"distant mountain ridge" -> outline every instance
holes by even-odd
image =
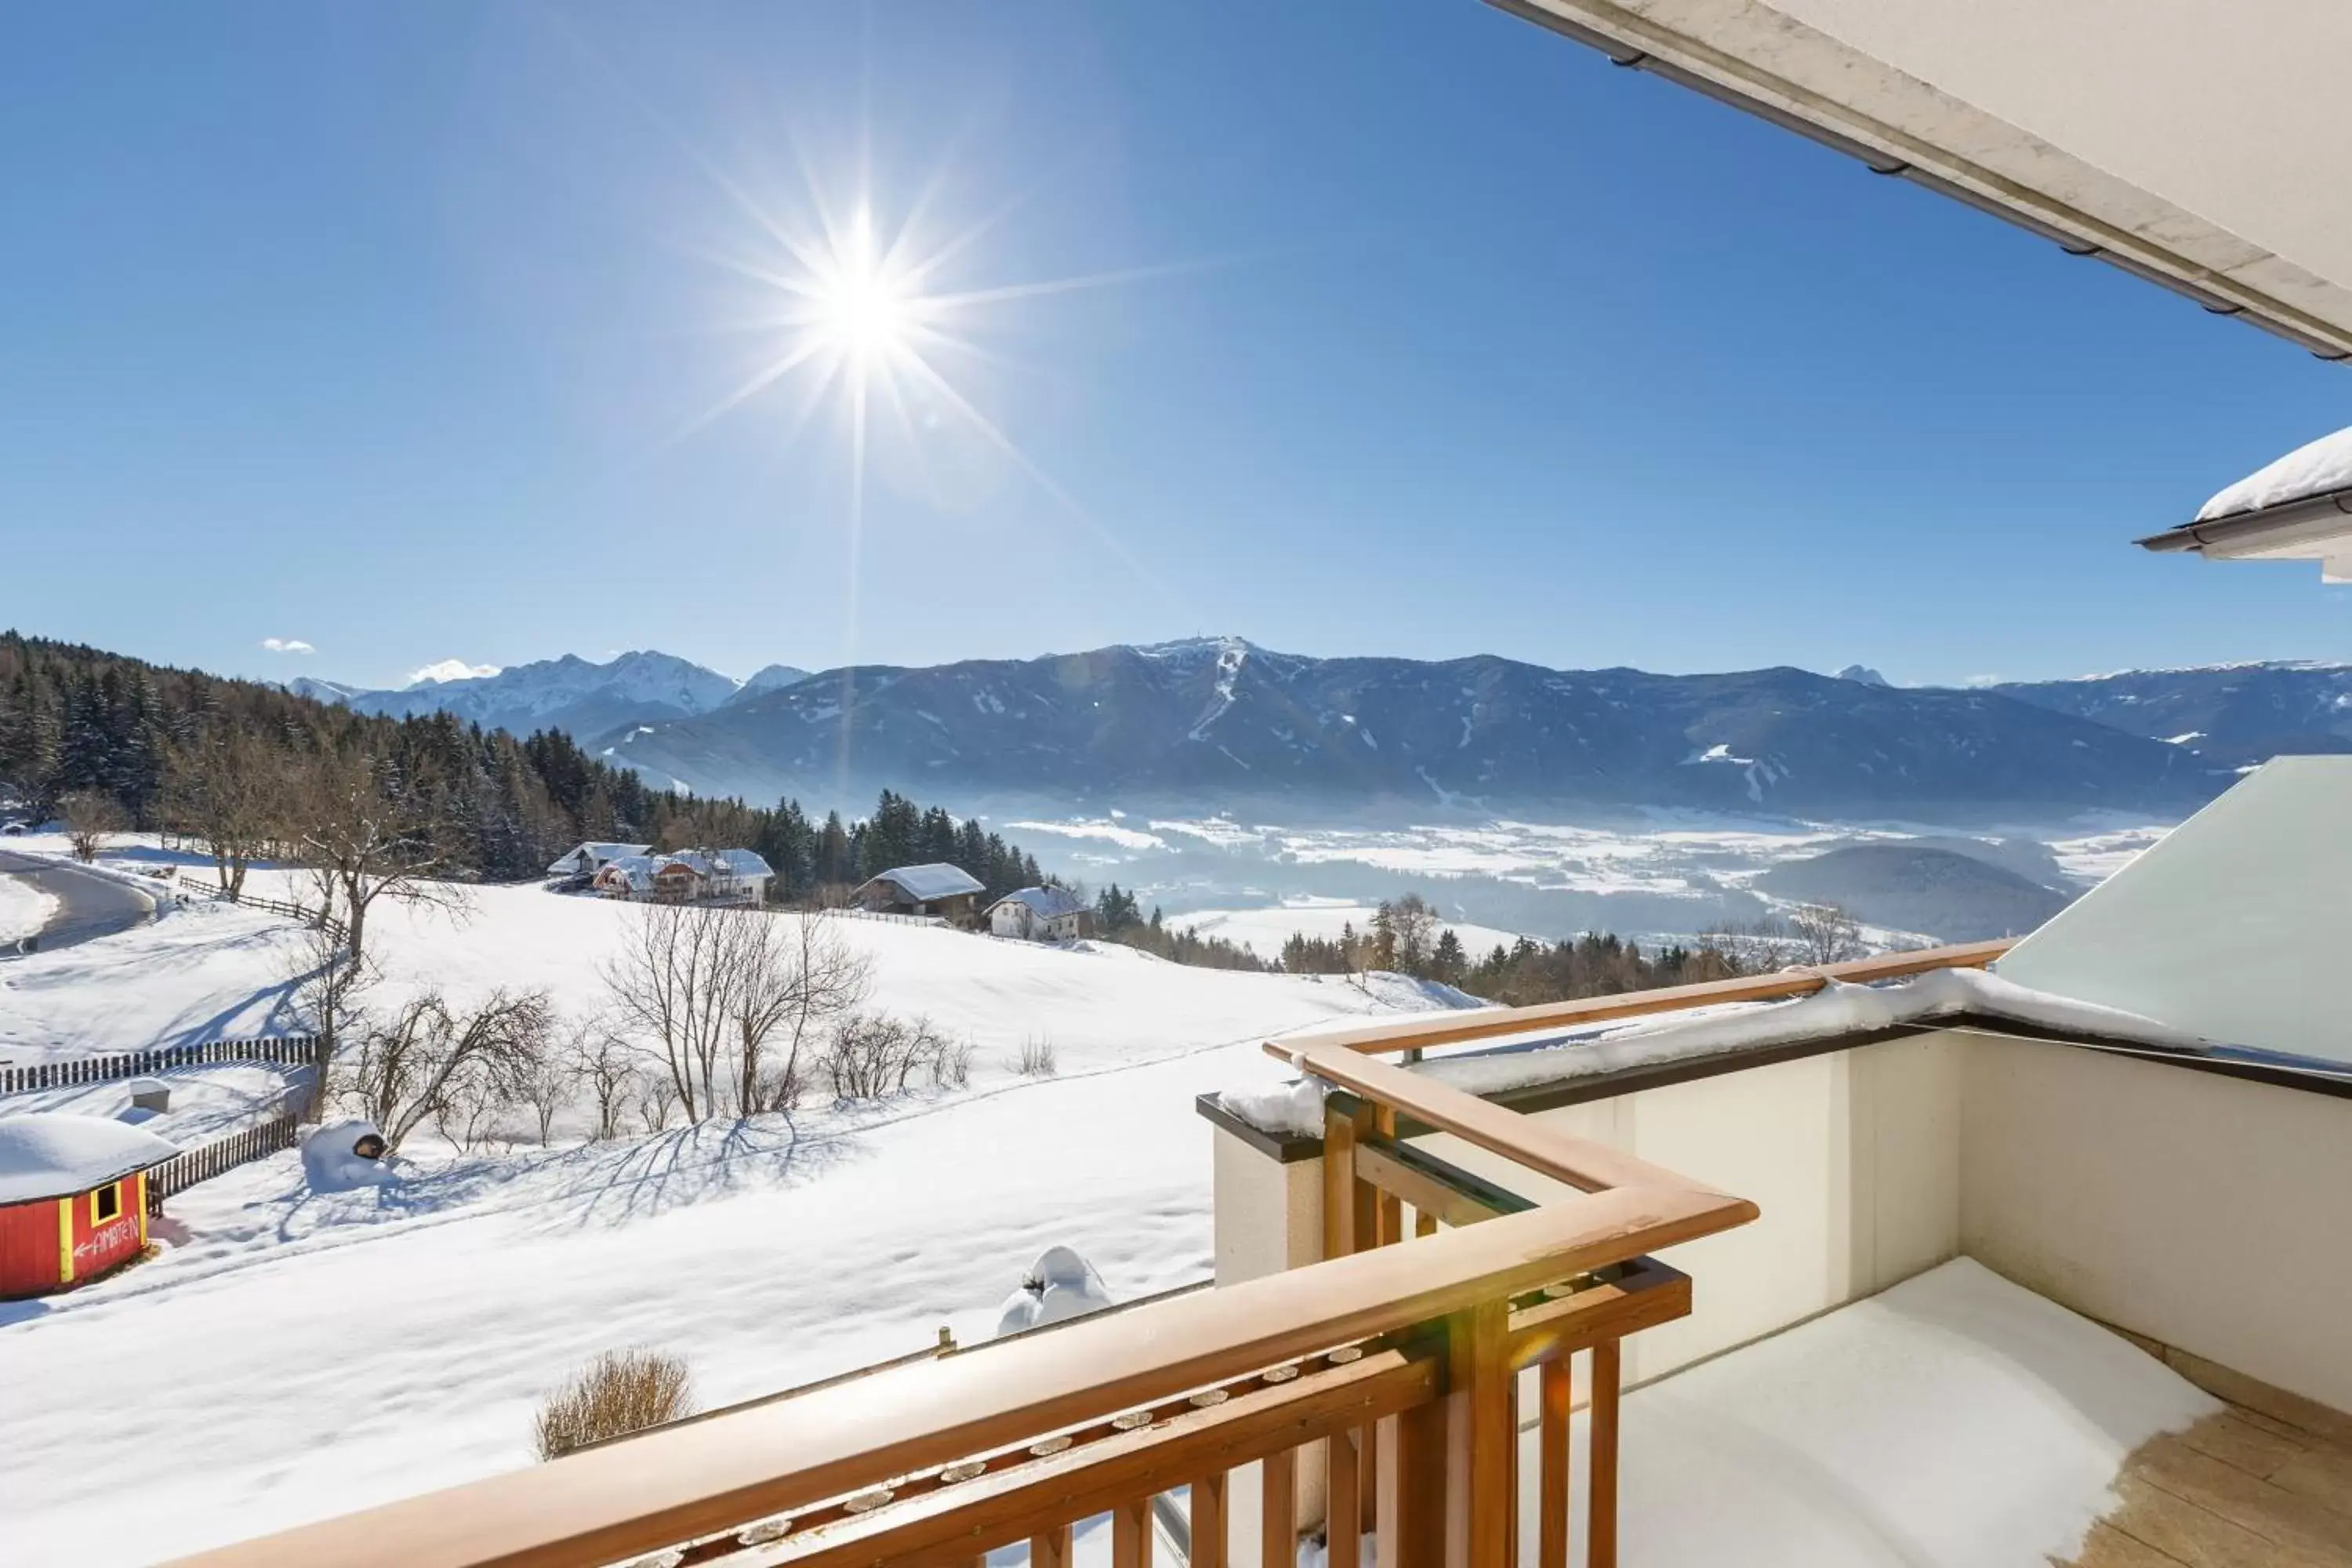
[[[707,714],[739,698],[783,689],[808,674],[793,667],[771,664],[742,682],[672,655],[651,650],[623,652],[602,665],[572,655],[504,668],[493,675],[455,679],[422,680],[399,689],[363,689],[306,677],[287,682],[289,690],[370,714],[399,717],[445,710],[465,721],[525,736],[535,730],[562,729],[582,741],[601,740],[623,729]]]
[[[2352,664],[2315,661],[2275,661],[2158,670],[2131,670],[2065,680],[2005,684],[1990,689],[2017,700],[2174,745],[2218,765],[2235,769],[2280,754],[2352,752]]]
[[[1445,805],[1496,811],[1584,806],[1671,806],[1804,816],[1947,820],[2110,808],[2179,814],[2231,783],[2230,770],[2177,744],[2000,691],[1900,688],[1787,668],[1674,677],[1627,669],[1559,671],[1486,655],[1438,662],[1395,658],[1319,658],[1278,653],[1228,637],[1029,658],[836,669],[698,714],[645,724],[599,742],[610,761],[704,792],[853,797],[880,784],[951,787],[965,795],[1094,802],[1188,799]]]

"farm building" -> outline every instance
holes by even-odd
[[[586,882],[613,862],[627,857],[645,856],[650,848],[649,845],[590,841],[580,844],[548,867],[548,876],[576,884]]]
[[[0,1118],[0,1299],[47,1294],[91,1280],[137,1258],[147,1244],[146,1172],[179,1152],[173,1144],[141,1129],[104,1118],[41,1111]]]
[[[683,903],[757,904],[764,900],[774,875],[764,858],[745,847],[713,851],[688,850],[672,855],[623,855],[609,861],[593,875],[593,887],[606,897]]]
[[[996,936],[1034,941],[1066,941],[1085,936],[1091,922],[1090,911],[1081,900],[1066,889],[1037,887],[1018,889],[992,905],[986,914],[989,929]]]
[[[857,888],[851,897],[858,907],[875,911],[940,918],[958,924],[973,923],[984,885],[958,867],[943,862],[898,868],[884,871]]]

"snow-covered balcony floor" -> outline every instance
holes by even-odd
[[[1630,1568],[1733,1563],[1761,1568],[1910,1568],[2074,1563],[2083,1568],[2236,1568],[2249,1564],[2352,1565],[2352,1430],[2330,1425],[2331,1412],[2242,1394],[2294,1419],[2217,1399],[2131,1342],[1961,1258],[1871,1298],[1630,1393],[1622,1405],[1622,1561]],[[1525,1509],[1521,1562],[1535,1562],[1534,1510]],[[1523,1475],[1537,1462],[1533,1432],[1525,1435]],[[1572,1477],[1583,1475],[1581,1414]]]

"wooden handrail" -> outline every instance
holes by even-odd
[[[1684,1176],[1598,1142],[1565,1134],[1538,1121],[1421,1073],[1318,1039],[1303,1045],[1265,1044],[1265,1051],[1340,1088],[1502,1156],[1535,1173],[1587,1193],[1630,1187],[1707,1191]]]
[[[1748,1222],[1755,1205],[1673,1179],[1665,1184],[1630,1184],[1395,1247],[1370,1251],[1099,1320],[1083,1321],[991,1354],[909,1366],[782,1404],[758,1407],[186,1559],[218,1568],[306,1568],[330,1563],[354,1568],[535,1568],[616,1561],[809,1506],[1349,1342],[1498,1304],[1513,1295]],[[1565,1168],[1598,1171],[1595,1155],[1544,1150]]]
[[[1475,1009],[1315,1034],[1314,1042],[1370,1053],[1384,1053],[1727,1003],[1777,1000],[1809,994],[1833,982],[1862,984],[1909,976],[1937,969],[1984,966],[2003,955],[2014,942],[2000,940],[1891,953],[1865,959],[1741,977],[1507,1009]]]

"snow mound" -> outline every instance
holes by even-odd
[[[33,1202],[75,1194],[168,1160],[179,1152],[177,1146],[159,1137],[111,1119],[58,1112],[33,1112],[0,1118],[0,1205]]]
[[[1000,1338],[1025,1330],[1072,1320],[1110,1307],[1113,1303],[1098,1274],[1086,1259],[1068,1247],[1054,1246],[1041,1255],[1003,1305],[995,1337]]]
[[[387,1184],[397,1178],[384,1160],[362,1156],[357,1147],[366,1139],[381,1140],[381,1134],[372,1122],[357,1119],[321,1126],[302,1138],[300,1151],[307,1184],[314,1193],[341,1192],[362,1186]]]
[[[2303,445],[2216,494],[2198,511],[2196,521],[2204,522],[2352,487],[2352,426]]]
[[[1229,1088],[1219,1091],[1218,1101],[1222,1108],[1249,1124],[1271,1133],[1319,1138],[1324,1133],[1326,1085],[1311,1077],[1287,1083]]]

